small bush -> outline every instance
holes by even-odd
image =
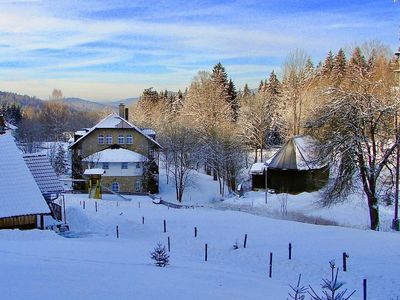
[[[154,249],[150,254],[151,255],[151,259],[155,261],[154,264],[159,267],[164,267],[168,265],[169,263],[169,256],[166,250],[165,246],[160,243],[158,243],[156,247]]]

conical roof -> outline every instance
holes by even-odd
[[[317,161],[314,148],[315,144],[314,140],[309,136],[297,136],[292,138],[282,146],[282,147],[267,163],[269,169],[294,170],[310,170],[322,168],[327,164],[321,163]]]

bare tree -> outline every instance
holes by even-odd
[[[168,171],[172,174],[172,178],[175,184],[176,196],[177,201],[182,202],[184,191],[192,182],[194,174],[194,170],[199,160],[199,156],[201,145],[194,131],[177,121],[167,124],[161,135],[160,140],[162,144],[165,160],[168,160]]]
[[[309,81],[307,80],[306,71],[307,61],[309,61],[309,56],[302,50],[297,49],[289,54],[283,66],[283,97],[287,107],[285,109],[288,122],[292,127],[291,135],[300,135],[303,118],[303,107]]]
[[[319,149],[321,157],[330,159],[333,165],[338,167],[332,183],[327,190],[326,205],[344,199],[357,182],[361,182],[363,190],[367,198],[368,202],[371,229],[378,230],[379,220],[378,200],[380,196],[379,187],[396,148],[397,144],[396,132],[393,120],[400,106],[400,101],[393,74],[388,62],[383,56],[377,57],[372,65],[366,65],[364,60],[358,49],[351,58],[347,75],[340,86],[332,86],[326,89],[321,96],[326,101],[315,112],[312,120],[309,125],[312,133],[321,141]]]

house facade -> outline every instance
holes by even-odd
[[[119,114],[112,113],[90,129],[81,130],[75,133],[74,141],[69,147],[72,152],[72,169],[73,179],[84,179],[84,173],[86,169],[97,168],[104,169],[104,173],[101,177],[101,183],[105,190],[123,193],[131,193],[158,192],[158,170],[160,145],[156,142],[154,132],[147,129],[143,130],[128,121],[128,111],[121,103],[119,109]],[[73,184],[75,189],[83,189],[88,188],[81,183],[77,182]],[[150,132],[153,134],[145,134]]]

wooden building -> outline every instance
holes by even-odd
[[[45,218],[51,218],[51,212],[42,194],[26,164],[19,149],[16,145],[13,137],[8,133],[0,133],[0,229],[4,229],[17,228],[22,229],[45,228]]]
[[[327,162],[320,161],[317,157],[315,149],[315,143],[311,137],[307,136],[297,136],[292,138],[282,146],[282,147],[267,163],[267,187],[277,193],[286,193],[297,194],[303,192],[311,192],[319,190],[328,182],[329,174],[329,166]]]

